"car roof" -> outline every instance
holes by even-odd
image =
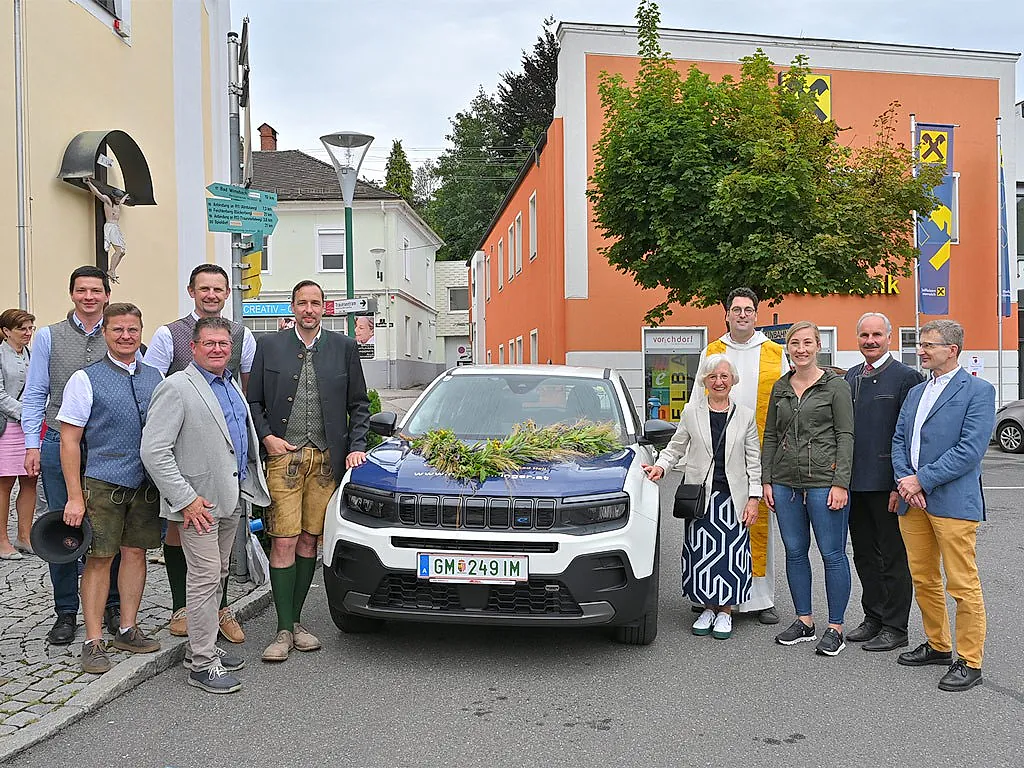
[[[523,375],[538,376],[607,379],[617,376],[611,368],[603,368],[546,364],[528,365],[513,364],[497,365],[477,365],[459,366],[448,370],[445,374],[459,376],[488,375]]]

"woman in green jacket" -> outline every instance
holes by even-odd
[[[851,591],[851,571],[846,552],[849,513],[848,492],[852,470],[854,417],[850,387],[844,378],[817,366],[817,356],[821,349],[820,334],[816,324],[802,320],[787,330],[786,347],[794,368],[777,381],[771,393],[762,448],[762,477],[765,503],[775,512],[786,552],[787,578],[798,619],[775,639],[779,644],[790,645],[817,639],[812,612],[810,563],[808,558],[811,528],[824,564],[829,625],[815,648],[818,655],[837,656],[845,646],[843,634],[844,617]]]

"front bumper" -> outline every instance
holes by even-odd
[[[348,613],[379,619],[471,624],[530,626],[555,625],[578,626],[627,624],[637,620],[643,612],[653,577],[636,578],[625,551],[618,550],[581,554],[572,559],[560,574],[533,574],[528,582],[512,585],[455,584],[431,582],[417,578],[415,569],[387,568],[371,547],[338,540],[331,558],[324,566],[324,581],[330,604]]]

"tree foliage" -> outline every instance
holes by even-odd
[[[816,118],[814,97],[807,89],[808,63],[798,56],[780,78],[774,65],[760,49],[741,60],[741,75],[714,81],[694,65],[684,77],[661,49],[657,31],[659,12],[653,0],[641,0],[638,10],[640,71],[632,86],[621,76],[602,72],[599,91],[605,117],[588,192],[597,225],[609,242],[601,250],[611,264],[644,288],[667,288],[667,299],[648,311],[647,322],[663,322],[673,303],[706,307],[721,303],[732,288],[746,285],[771,304],[790,294],[873,293],[880,273],[909,276],[917,252],[912,243],[912,211],[928,214],[935,204],[930,190],[940,181],[941,169],[924,168],[914,177],[912,152],[897,140],[895,102],[876,120],[874,138],[855,148],[841,144],[838,124]]]
[[[452,131],[446,138],[451,146],[439,155],[435,166],[424,171],[416,186],[433,191],[423,209],[424,217],[447,244],[437,254],[438,259],[466,260],[470,257],[533,146],[550,124],[553,113],[557,65],[558,43],[552,32],[553,19],[548,19],[531,52],[523,52],[521,70],[503,73],[495,95],[488,94],[481,88],[468,107],[450,119]]]
[[[414,177],[412,167],[399,139],[394,139],[392,147],[386,165],[384,188],[400,196],[408,202],[413,202],[413,181]]]

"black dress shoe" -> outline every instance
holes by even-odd
[[[888,628],[883,628],[875,637],[865,643],[862,647],[865,651],[884,652],[894,650],[901,647],[906,647],[909,643],[907,634]]]
[[[871,640],[877,636],[883,628],[880,623],[866,619],[853,630],[846,634],[846,641],[858,643]]]
[[[940,652],[935,650],[926,642],[920,645],[912,651],[905,652],[900,654],[897,660],[899,664],[907,666],[944,665],[950,664],[952,660],[952,656],[951,652]]]
[[[965,691],[981,683],[983,679],[981,669],[970,668],[963,659],[959,659],[951,665],[949,669],[941,679],[938,685],[940,690],[949,691]]]
[[[55,623],[47,635],[49,643],[55,645],[69,645],[74,639],[77,627],[77,618],[76,614],[68,613],[59,614]]]
[[[112,636],[116,637],[120,629],[120,610],[119,606],[107,606],[104,611],[104,624],[107,630]]]

